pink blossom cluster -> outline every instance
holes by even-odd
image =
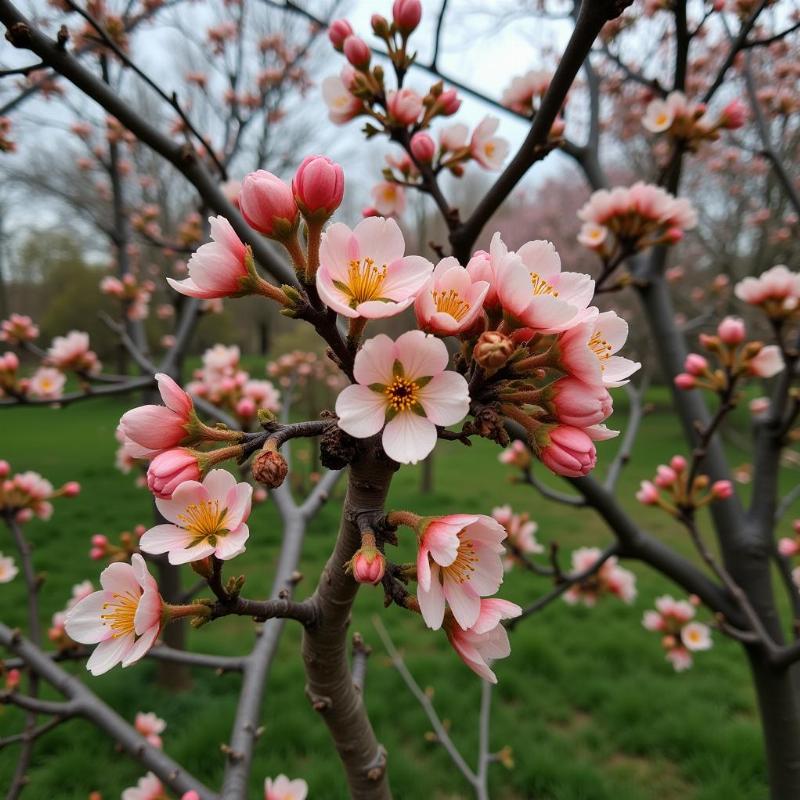
[[[10,345],[19,345],[36,339],[39,335],[39,329],[29,316],[13,313],[7,319],[0,321],[0,340]]]
[[[515,513],[509,504],[493,508],[491,516],[506,530],[504,566],[507,571],[511,569],[515,563],[520,563],[521,559],[531,555],[544,553],[544,548],[536,539],[538,524],[532,520],[526,512]]]
[[[241,368],[239,347],[233,346],[229,347],[219,344],[203,352],[202,367],[194,372],[193,379],[186,387],[188,392],[195,396],[204,398],[220,408],[233,414],[244,428],[250,428],[256,423],[259,411],[265,411],[273,414],[280,410],[281,404],[280,392],[271,381],[253,379],[248,372]]]
[[[20,523],[25,523],[36,517],[47,521],[52,515],[53,509],[51,500],[60,497],[76,497],[80,491],[80,485],[74,481],[68,482],[58,489],[54,489],[51,483],[36,472],[30,471],[12,474],[10,464],[4,460],[0,460],[0,515],[7,514]]]
[[[692,478],[687,460],[682,455],[674,455],[668,464],[658,465],[654,479],[642,481],[635,498],[644,505],[657,506],[675,516],[679,516],[682,510],[688,508],[698,508],[717,500],[729,499],[735,491],[730,480],[718,480],[711,483],[707,475],[695,474]]]
[[[612,556],[605,560],[597,571],[570,586],[563,595],[564,601],[571,605],[581,603],[588,607],[593,607],[601,596],[611,594],[629,604],[635,600],[637,594],[635,574],[620,566],[616,557]],[[571,558],[573,576],[591,572],[602,557],[601,549],[594,547],[582,547],[573,551]]]
[[[90,348],[89,335],[84,332],[73,330],[63,336],[58,336],[54,338],[47,352],[45,363],[62,371],[73,371],[81,375],[91,375],[99,372],[102,366],[97,356]]]
[[[132,320],[143,320],[147,318],[149,311],[149,304],[156,285],[150,280],[138,281],[134,275],[128,273],[120,279],[114,276],[105,276],[100,283],[100,288],[103,293],[121,301],[127,317]]]
[[[708,626],[694,620],[699,599],[693,596],[689,601],[678,601],[667,594],[656,599],[655,603],[656,609],[645,611],[642,623],[647,630],[660,633],[667,660],[671,663],[676,672],[684,671],[693,665],[693,653],[710,649],[713,644]]]
[[[417,573],[419,610],[427,626],[432,629],[444,628],[450,643],[467,666],[484,679],[496,683],[497,679],[489,664],[493,660],[506,657],[510,654],[509,637],[501,621],[519,616],[521,609],[517,604],[490,596],[497,592],[503,580],[503,563],[505,528],[491,517],[480,515],[455,514],[420,520],[418,531]]]
[[[783,370],[785,365],[783,355],[778,345],[766,345],[758,341],[747,341],[747,331],[744,321],[737,317],[730,316],[724,318],[718,325],[716,335],[700,334],[699,341],[716,363],[711,362],[705,356],[692,352],[686,357],[683,372],[676,375],[674,380],[677,387],[685,390],[701,388],[721,393],[727,391],[732,384],[740,380],[750,378],[771,378]]]
[[[338,391],[343,388],[345,380],[341,373],[329,359],[319,357],[315,352],[296,350],[283,354],[267,364],[267,375],[285,390],[299,390],[316,385],[321,384],[330,389]]]
[[[112,543],[106,535],[98,533],[91,535],[90,544],[89,556],[92,560],[129,561],[132,554],[139,551],[138,541],[147,528],[139,523],[130,531],[123,531],[117,536],[118,544]]]
[[[577,216],[584,222],[577,239],[581,244],[609,260],[622,254],[630,254],[660,244],[673,244],[682,239],[685,231],[695,228],[697,221],[697,215],[690,202],[683,198],[677,199],[659,186],[638,182],[631,186],[597,190],[579,211]]]
[[[546,93],[552,79],[552,72],[540,69],[533,69],[521,75],[513,78],[510,84],[503,92],[501,99],[502,104],[516,113],[526,116],[531,116],[536,112],[539,104]]]
[[[767,270],[757,277],[747,277],[735,285],[734,291],[737,298],[750,305],[758,307],[771,319],[780,321],[792,318],[800,318],[800,272],[790,270],[784,265],[777,265]]]
[[[531,452],[525,443],[518,439],[516,439],[509,444],[498,456],[498,460],[503,464],[515,467],[521,470],[525,471],[530,467],[532,460]]]
[[[672,137],[680,140],[691,150],[696,150],[703,141],[715,141],[718,137],[721,129],[733,130],[743,127],[747,118],[747,107],[740,98],[733,99],[723,108],[715,118],[710,118],[705,103],[693,103],[682,92],[673,91],[664,99],[655,99],[650,102],[642,119],[643,126],[649,131],[656,134],[667,133]]]

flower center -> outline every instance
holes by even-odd
[[[418,384],[404,377],[396,376],[389,385],[385,388],[384,392],[387,398],[389,407],[392,411],[397,412],[407,411],[417,404],[419,387]]]
[[[220,509],[219,500],[207,500],[199,503],[193,503],[186,506],[184,514],[179,514],[178,518],[185,529],[196,536],[195,540],[191,542],[190,547],[207,538],[211,544],[215,543],[215,537],[226,535],[228,531],[225,526],[227,513],[227,508]]]
[[[484,145],[484,151],[487,156],[490,157],[494,155],[496,147],[494,142],[490,141]]]
[[[612,347],[602,335],[600,331],[596,330],[593,334],[588,343],[589,348],[593,351],[596,356],[601,362],[601,367],[605,368],[602,362],[608,359],[612,353]]]
[[[111,600],[103,604],[103,609],[108,611],[100,615],[105,625],[111,628],[113,639],[124,635],[135,632],[134,620],[140,597],[127,592],[123,594],[113,594]]]
[[[460,583],[467,581],[470,577],[469,573],[473,572],[475,568],[473,565],[478,562],[478,558],[471,540],[464,538],[464,530],[458,533],[459,545],[456,557],[452,564],[442,568],[442,574],[448,579]]]
[[[380,291],[385,281],[388,266],[375,267],[373,259],[368,258],[362,260],[350,260],[348,271],[348,279],[346,291],[351,297],[350,306],[354,308],[362,302],[373,300],[381,300]]]
[[[532,272],[531,275],[531,281],[533,289],[533,294],[537,296],[542,295],[551,295],[554,297],[558,297],[558,292],[548,281],[541,277],[538,273]]]
[[[432,291],[433,299],[438,311],[449,315],[457,321],[461,321],[470,309],[470,304],[462,299],[456,290],[451,289],[447,291]]]

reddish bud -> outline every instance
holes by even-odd
[[[744,322],[739,317],[727,316],[719,324],[717,332],[720,340],[727,345],[735,345],[739,344],[745,339],[746,333],[746,328]]]
[[[344,173],[341,166],[327,157],[319,155],[312,155],[305,158],[299,167],[292,181],[292,188],[294,199],[304,216],[313,217],[319,221],[329,218],[342,202],[344,191]]]
[[[336,50],[341,52],[346,39],[353,34],[353,29],[349,22],[344,19],[336,19],[330,25],[328,31],[328,36],[333,46]]]
[[[263,484],[268,488],[274,489],[280,486],[285,479],[288,472],[288,466],[283,456],[278,452],[274,450],[261,450],[253,459],[251,465],[251,471],[254,479]]]
[[[685,359],[684,368],[686,372],[693,376],[701,376],[707,373],[708,367],[708,363],[707,359],[700,355],[695,353],[689,353]]]
[[[461,105],[461,101],[455,89],[449,89],[442,92],[437,99],[437,106],[440,114],[444,116],[450,116],[456,113],[459,109]]]
[[[684,456],[678,455],[674,455],[670,460],[670,465],[675,472],[680,473],[684,471],[687,466],[687,462]]]
[[[68,497],[74,497],[78,495],[81,491],[81,487],[79,483],[75,481],[71,481],[63,485],[61,492],[62,491],[63,496]]]
[[[713,483],[711,487],[711,495],[716,499],[725,499],[729,498],[733,495],[734,491],[731,481],[727,480],[720,480]]]
[[[433,139],[429,134],[420,131],[413,135],[410,142],[410,147],[412,154],[417,161],[424,164],[430,163],[433,159],[436,152],[436,145]]]
[[[473,351],[473,358],[482,368],[489,372],[494,372],[505,366],[515,349],[515,344],[509,337],[496,331],[485,331],[479,338]]]
[[[160,454],[151,461],[147,473],[147,485],[150,491],[157,497],[163,499],[170,499],[175,489],[182,483],[189,480],[200,480],[201,476],[198,462],[194,453],[184,448],[175,448]]]
[[[392,9],[393,20],[399,31],[407,35],[417,28],[420,22],[422,14],[422,8],[420,0],[395,0]]]
[[[344,54],[352,66],[358,69],[364,70],[368,67],[371,59],[371,53],[369,48],[365,41],[356,35],[350,35],[344,40],[343,50]]]
[[[276,176],[264,170],[259,170],[246,176],[243,181],[240,197],[240,205],[242,213],[249,225],[264,235],[274,238],[281,238],[294,228],[298,219],[298,210],[291,188],[283,181]]]
[[[676,387],[685,390],[693,389],[695,387],[696,383],[695,377],[687,373],[681,373],[676,375],[674,381]]]
[[[385,572],[385,559],[382,553],[373,546],[368,544],[363,546],[358,550],[349,563],[348,568],[357,582],[364,583],[376,584],[380,582]]]

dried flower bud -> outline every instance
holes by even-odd
[[[255,480],[271,489],[277,488],[282,484],[286,477],[288,472],[288,466],[283,456],[278,452],[274,450],[261,450],[253,459],[251,465],[251,472]]]
[[[485,331],[479,338],[473,351],[473,357],[480,366],[488,372],[495,372],[503,367],[507,363],[515,348],[513,341],[507,336],[496,331]]]

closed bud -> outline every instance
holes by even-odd
[[[371,24],[374,35],[384,39],[388,37],[390,32],[390,28],[388,20],[380,14],[373,14],[371,18]]]
[[[373,543],[367,542],[357,551],[347,566],[347,571],[351,572],[355,580],[360,583],[378,584],[382,579],[385,572],[385,558],[374,544],[374,537],[364,536],[365,541],[370,537]]]
[[[513,341],[507,336],[497,331],[485,331],[479,338],[473,351],[473,358],[486,372],[495,372],[505,366],[515,349]]]
[[[344,54],[352,66],[358,69],[366,69],[369,65],[371,58],[370,50],[367,44],[359,36],[351,35],[344,40],[343,50]]]
[[[268,488],[273,489],[278,488],[284,481],[288,472],[288,466],[286,461],[280,453],[274,450],[261,450],[253,459],[251,465],[251,471],[254,479]]]
[[[432,137],[426,133],[421,131],[414,134],[410,141],[410,147],[412,154],[417,161],[423,164],[430,164],[436,154],[436,145]]]
[[[292,189],[296,203],[306,218],[321,221],[329,218],[342,202],[344,191],[344,173],[341,166],[327,157],[319,155],[312,155],[305,158],[298,169],[292,181]]]
[[[344,19],[339,19],[333,21],[330,25],[328,31],[328,36],[334,48],[338,51],[342,51],[344,43],[348,36],[352,35],[353,31],[352,27],[348,21]]]
[[[407,35],[417,28],[420,22],[422,14],[422,8],[420,0],[395,0],[392,9],[393,19],[395,24],[400,32]]]
[[[746,333],[745,323],[739,317],[727,316],[719,324],[717,332],[720,340],[725,344],[731,346],[739,344],[745,339]]]
[[[711,487],[711,494],[716,499],[726,499],[731,497],[734,491],[732,483],[728,480],[717,480]]]

